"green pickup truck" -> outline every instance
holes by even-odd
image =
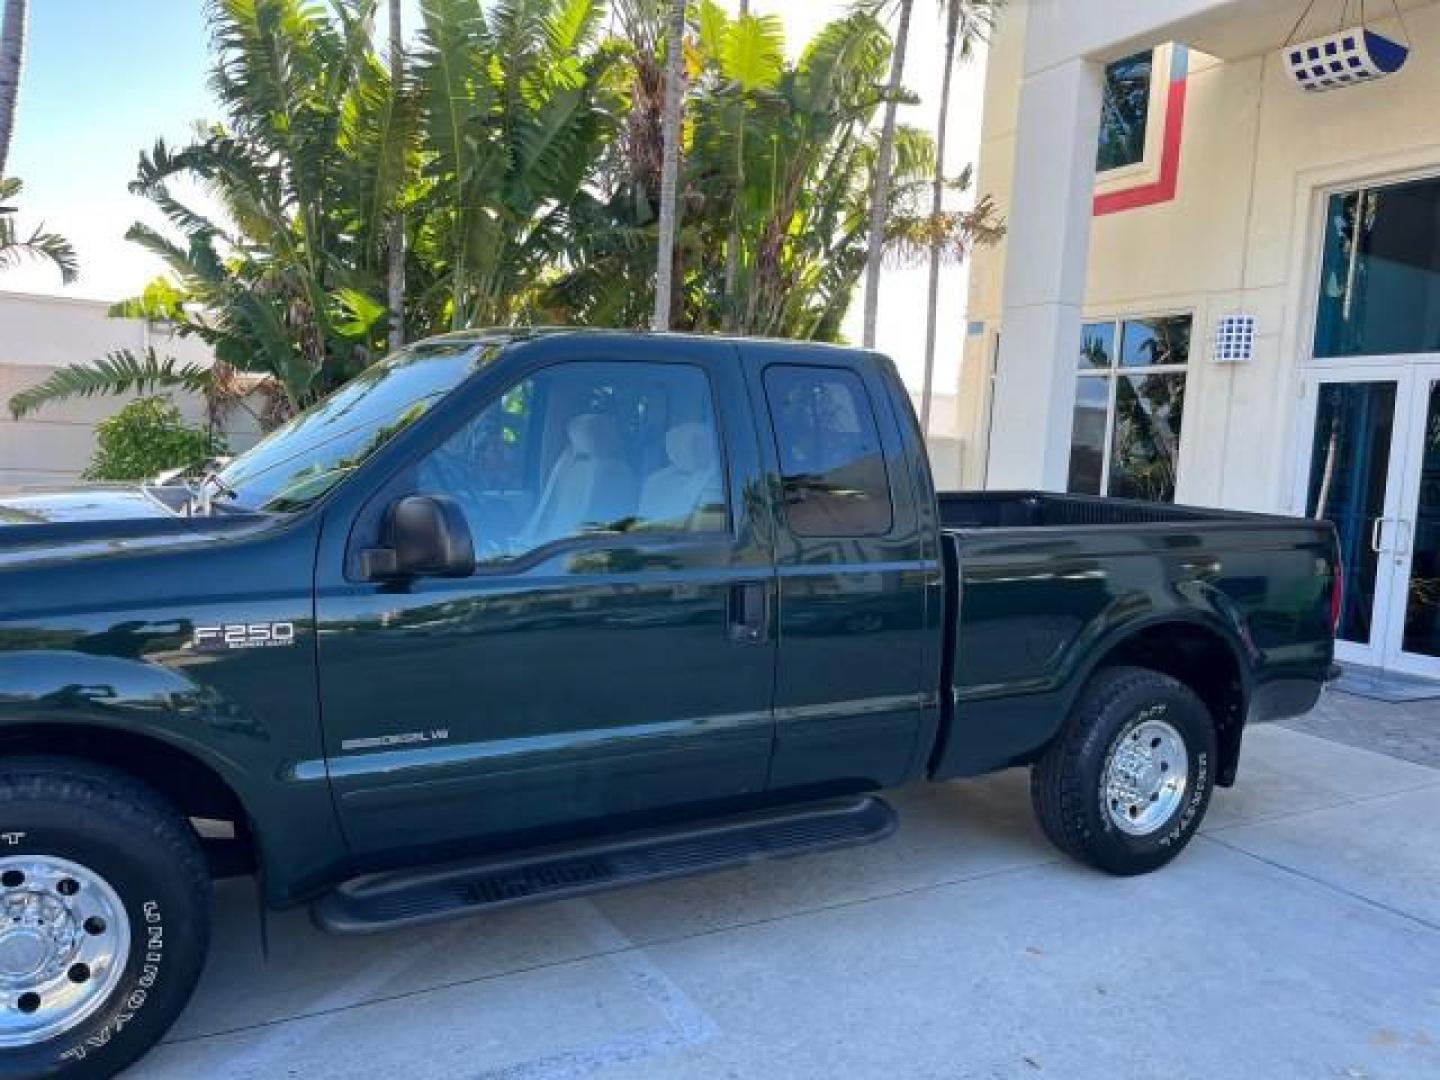
[[[1340,584],[1335,537],[1326,523],[1046,494],[937,494],[911,405],[891,362],[873,353],[801,344],[598,332],[457,334],[408,347],[220,469],[182,482],[21,494],[0,504],[0,1077],[110,1076],[142,1055],[182,1010],[206,961],[214,877],[253,873],[269,908],[308,904],[322,928],[352,935],[879,839],[896,826],[880,790],[1027,765],[1043,831],[1067,854],[1112,874],[1145,873],[1173,859],[1197,831],[1214,787],[1234,784],[1245,724],[1310,710],[1330,669]]]

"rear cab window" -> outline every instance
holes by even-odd
[[[764,370],[764,389],[780,465],[784,513],[791,532],[800,537],[879,537],[890,532],[894,521],[891,488],[874,405],[862,379],[850,368],[774,364]]]

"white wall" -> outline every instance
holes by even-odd
[[[67,482],[77,479],[89,462],[94,448],[94,425],[119,410],[125,400],[114,398],[93,398],[47,407],[19,422],[12,419],[5,404],[13,394],[43,381],[56,367],[93,360],[112,350],[127,348],[139,354],[152,344],[161,356],[174,356],[183,363],[209,364],[211,356],[204,344],[154,332],[146,321],[110,318],[102,302],[0,292],[0,487]],[[247,415],[239,411],[227,420],[227,437],[233,450],[246,447],[256,439],[256,428]],[[184,416],[193,423],[204,424],[204,402],[192,395],[172,395]]]

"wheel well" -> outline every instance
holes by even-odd
[[[125,772],[153,788],[182,814],[196,832],[217,876],[252,872],[259,863],[248,815],[240,798],[214,769],[176,747],[149,737],[100,728],[80,726],[46,725],[0,728],[0,755],[31,754],[78,758]]]
[[[1200,697],[1215,719],[1219,754],[1216,772],[1216,784],[1228,787],[1235,782],[1246,709],[1245,691],[1240,666],[1233,651],[1221,636],[1213,631],[1189,623],[1166,623],[1148,627],[1121,642],[1104,657],[1100,666],[1132,665],[1162,672],[1183,683]]]

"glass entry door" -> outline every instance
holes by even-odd
[[[1312,437],[1300,476],[1296,504],[1335,523],[1341,542],[1346,584],[1337,651],[1341,658],[1440,678],[1440,177],[1431,177],[1337,192],[1325,199],[1324,238],[1312,352],[1307,364],[1306,427]]]
[[[1404,472],[1401,479],[1400,517],[1395,521],[1388,555],[1394,566],[1390,643],[1384,666],[1421,675],[1440,677],[1440,366],[1428,364],[1414,368],[1410,397]]]
[[[1299,500],[1308,516],[1329,519],[1337,528],[1346,576],[1336,653],[1342,660],[1440,678],[1440,363],[1413,363],[1330,370],[1310,378],[1305,399],[1312,437]]]
[[[1344,592],[1336,652],[1342,660],[1376,666],[1382,663],[1394,566],[1391,558],[1384,558],[1388,523],[1398,518],[1400,487],[1395,475],[1397,405],[1409,373],[1400,371],[1328,372],[1311,380],[1307,387],[1306,403],[1313,435],[1299,503],[1308,517],[1330,520],[1337,530],[1344,573]]]

